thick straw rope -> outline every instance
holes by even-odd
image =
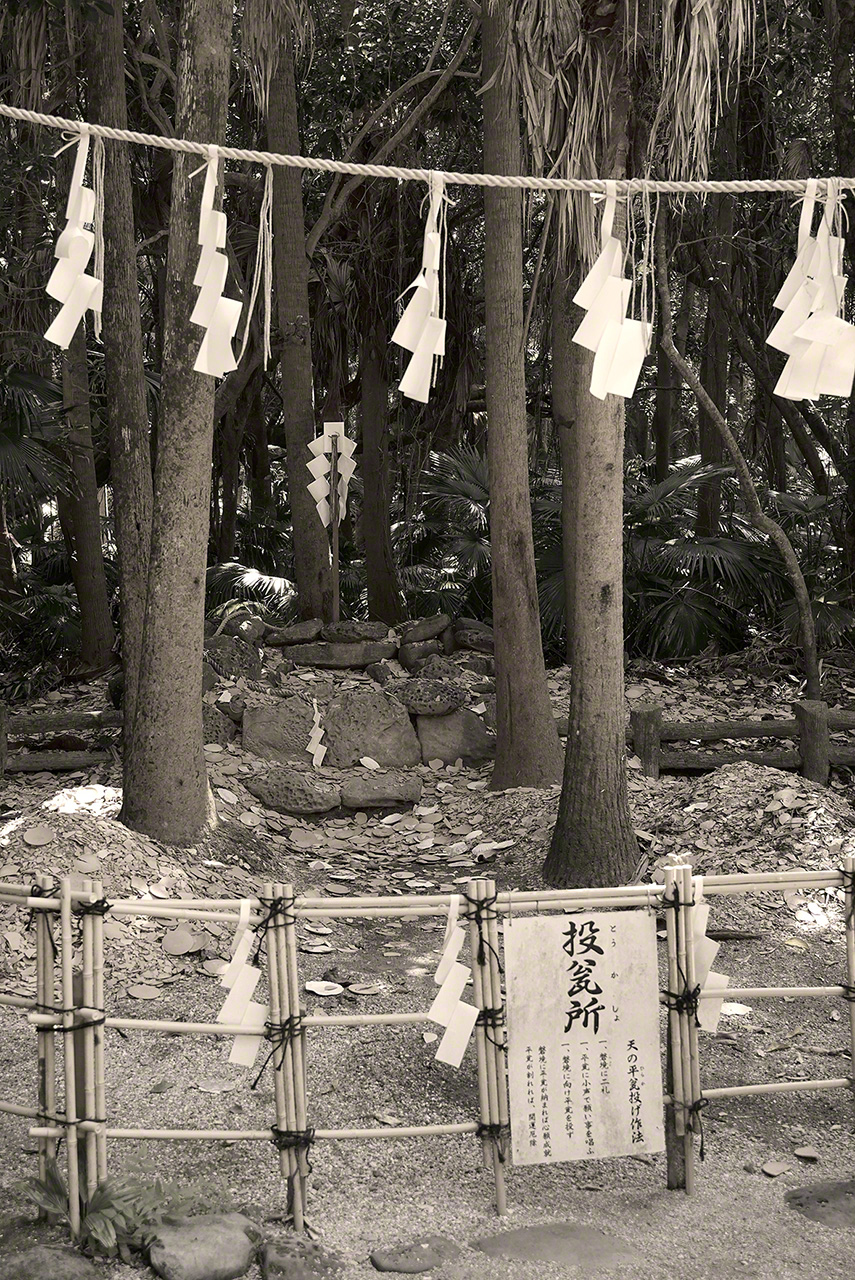
[[[550,191],[583,191],[605,194],[606,179],[556,178],[454,172],[359,163],[218,146],[218,154],[225,159],[357,176],[428,182],[437,172],[448,184]],[[808,179],[781,179],[677,181],[634,178],[616,181],[617,193],[624,196],[643,193],[676,194],[724,194],[777,193],[804,194]],[[40,125],[75,135],[85,128],[94,136],[178,152],[209,156],[211,144],[121,129],[53,116],[0,103],[0,114],[14,120]],[[825,194],[829,182],[838,182],[838,189],[855,190],[855,177],[818,178],[818,194]]]

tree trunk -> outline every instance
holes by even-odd
[[[222,563],[232,560],[234,556],[240,477],[240,451],[243,438],[243,425],[244,417],[239,407],[224,416],[220,426],[220,443],[222,496],[221,515],[217,539],[217,560]]]
[[[114,517],[119,558],[122,652],[125,761],[134,730],[151,534],[152,502],[152,479],[134,229],[129,145],[107,140],[105,145],[104,202],[104,262],[105,272],[102,325],[105,372],[105,397],[110,446]],[[118,128],[127,128],[123,18],[123,4],[114,0],[110,13],[87,25],[87,65],[91,114],[97,121]]]
[[[328,537],[307,486],[311,479],[306,467],[311,458],[308,446],[315,436],[308,268],[300,170],[281,167],[274,168],[273,213],[275,278],[280,328],[284,344],[281,356],[284,432],[293,536],[294,574],[301,616],[332,618],[332,585]],[[267,137],[272,151],[298,155],[300,147],[292,44],[284,41],[270,88]]]
[[[168,844],[191,845],[215,819],[203,752],[202,713],[202,660],[206,556],[208,535],[215,379],[193,371],[201,334],[188,320],[198,292],[192,282],[199,254],[197,238],[202,179],[189,180],[198,158],[177,153],[174,160],[168,255],[160,425],[155,476],[151,547],[136,721],[125,772],[124,822]],[[225,139],[231,47],[233,6],[225,0],[184,0],[181,19],[175,128],[178,136],[208,141]]]
[[[703,351],[700,376],[716,406],[726,406],[729,381],[729,347],[730,333],[728,319],[717,289],[709,287]],[[729,289],[732,263],[733,199],[727,196],[710,196],[709,200],[718,202],[714,224],[712,244],[718,249],[715,269],[725,286]],[[697,537],[715,537],[720,533],[721,513],[721,478],[705,479],[698,487],[696,530]],[[723,460],[723,449],[720,434],[707,413],[699,405],[699,450],[702,464],[720,466]]]
[[[497,709],[497,750],[491,785],[495,788],[551,785],[560,776],[561,751],[548,693],[542,647],[534,558],[528,466],[523,330],[522,208],[519,190],[485,188],[485,243],[486,389]],[[514,174],[521,171],[518,99],[513,81],[502,73],[508,33],[508,5],[498,3],[490,14],[484,6],[483,28],[484,133],[483,159],[485,172]]]
[[[571,341],[583,313],[571,303],[578,283],[573,275],[568,276],[560,262],[556,262],[551,302],[552,338],[552,410],[554,427],[558,437],[562,478],[562,554],[564,585],[566,654],[568,665],[573,662],[573,627],[575,584],[575,551],[576,521],[575,517],[576,477],[575,445],[577,437],[577,414],[586,373],[583,348]],[[553,240],[557,250],[557,236]]]
[[[96,480],[91,426],[89,387],[85,330],[81,324],[62,360],[62,387],[69,428],[66,442],[75,486],[64,501],[72,545],[71,569],[79,605],[81,629],[81,661],[88,669],[102,669],[110,665],[115,637],[111,614],[102,553],[99,497]]]
[[[583,351],[575,419],[574,467],[571,482],[575,492],[575,585],[572,616],[567,622],[573,634],[573,665],[567,746],[558,815],[544,869],[545,880],[556,887],[625,883],[632,878],[639,856],[629,811],[625,759],[624,649],[623,628],[623,476],[625,401],[613,395],[599,401],[589,392],[593,353]],[[622,73],[616,69],[612,82],[611,154],[605,170],[617,178],[625,176],[629,90]],[[612,33],[614,59],[619,60],[622,36],[619,26]]]
[[[366,325],[361,354],[361,392],[363,500],[362,521],[369,609],[369,616],[394,626],[405,618],[404,603],[397,575],[391,540],[388,401],[388,384],[382,356],[387,334],[383,327]]]
[[[18,581],[17,568],[12,547],[12,535],[7,523],[7,511],[5,494],[0,486],[0,594],[12,594],[18,592]]]

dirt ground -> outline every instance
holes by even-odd
[[[664,1156],[507,1170],[509,1217],[499,1222],[477,1143],[470,1137],[315,1144],[308,1217],[321,1238],[347,1261],[346,1278],[372,1275],[370,1250],[438,1230],[465,1245],[498,1229],[568,1218],[600,1229],[635,1248],[640,1260],[599,1274],[632,1277],[851,1277],[855,1230],[812,1223],[785,1205],[784,1192],[808,1182],[855,1176],[853,1094],[844,1090],[715,1101],[703,1114],[704,1152],[694,1197],[665,1190]],[[251,763],[237,747],[208,753],[222,823],[209,842],[192,850],[167,849],[122,828],[116,820],[119,778],[114,765],[81,776],[16,775],[0,797],[0,879],[26,883],[35,872],[103,875],[106,896],[245,896],[269,878],[291,882],[304,893],[449,892],[473,875],[493,875],[502,888],[538,888],[558,790],[489,793],[489,769],[423,769],[424,794],[412,814],[334,814],[317,821],[291,819],[259,807],[240,782]],[[788,774],[743,763],[697,778],[645,779],[630,760],[630,796],[647,878],[670,859],[691,860],[698,873],[836,867],[855,844],[855,819],[848,776],[826,790]],[[314,1127],[422,1124],[475,1119],[476,1091],[472,1048],[458,1072],[433,1061],[435,1048],[418,1025],[310,1030],[308,1044],[310,1122]],[[120,1126],[266,1128],[274,1119],[270,1067],[252,1090],[253,1073],[228,1066],[228,1043],[201,1038],[109,1033],[106,1041],[109,1122]],[[773,893],[712,901],[710,928],[757,935],[723,941],[716,965],[736,987],[832,985],[845,980],[843,904],[835,889],[813,895]],[[346,986],[342,994],[324,999],[306,993],[308,1013],[422,1009],[431,997],[444,922],[342,919],[326,935],[299,927],[301,979],[326,978]],[[848,1007],[841,1001],[750,1000],[723,1016],[716,1034],[701,1037],[703,1086],[852,1075]],[[107,1010],[114,1015],[213,1021],[224,994],[205,962],[228,955],[228,929],[212,927],[203,950],[180,957],[163,952],[163,924],[140,921],[113,927],[108,938]],[[284,1232],[285,1195],[272,1148],[265,1144],[115,1143],[109,1147],[112,1171],[152,1157],[160,1173],[199,1189],[200,1203],[243,1209],[273,1233]],[[660,699],[669,718],[784,713],[795,692],[791,679],[740,671],[701,676],[665,670],[628,681],[628,696]],[[0,1258],[36,1235],[19,1183],[35,1172],[35,1145],[24,1121],[0,1114]],[[17,1011],[0,1010],[0,1097],[19,1102],[35,1100],[35,1036]],[[31,991],[34,947],[23,916],[0,910],[0,988]],[[582,1274],[544,1264],[501,1262],[469,1249],[431,1274],[445,1278]],[[566,708],[566,673],[551,674],[556,712]],[[131,1269],[112,1262],[103,1267],[104,1280],[129,1280]],[[97,705],[104,689],[95,684],[69,694]],[[52,833],[44,844],[30,844],[25,833],[44,827]],[[378,994],[352,994],[353,983],[381,983]],[[840,672],[839,701],[850,702],[849,675]],[[142,983],[156,992],[143,1002],[128,992]],[[774,1178],[761,1171],[770,1160],[786,1167]],[[794,1152],[812,1147],[819,1158],[808,1163]]]

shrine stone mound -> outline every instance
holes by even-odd
[[[344,620],[336,623],[323,625],[321,632],[321,637],[325,642],[350,644],[368,641],[384,641],[388,639],[389,631],[388,625],[382,622],[372,621]]]
[[[486,759],[495,755],[495,736],[489,732],[478,715],[468,709],[461,709],[446,715],[419,715],[416,722],[423,763],[439,758],[446,763],[452,763],[459,758],[468,759]]]
[[[447,628],[451,626],[451,619],[448,614],[440,613],[428,618],[418,620],[404,624],[401,629],[401,641],[402,645],[438,639]]]
[[[235,737],[237,732],[234,722],[221,712],[218,707],[203,703],[202,709],[203,725],[203,742],[208,743],[214,743],[224,746],[231,742]]]
[[[294,644],[289,649],[288,655],[296,664],[331,669],[362,668],[385,659],[394,657],[397,651],[397,643],[390,641],[371,641],[331,643],[323,642]]]
[[[385,771],[372,771],[359,769],[348,774],[341,782],[341,804],[345,807],[357,810],[412,805],[421,801],[422,784],[418,774],[411,772]]]
[[[378,688],[360,688],[343,692],[328,705],[324,716],[325,742],[329,749],[325,763],[334,767],[349,768],[367,755],[382,766],[407,767],[422,763],[419,742],[406,708],[397,700]]]
[[[323,625],[321,619],[310,619],[269,631],[265,639],[265,645],[272,647],[281,647],[304,643],[310,643],[320,638]]]
[[[398,652],[398,658],[402,666],[411,673],[417,669],[417,664],[432,655],[439,655],[442,647],[436,639],[425,640],[425,641],[402,644]]]
[[[246,788],[267,807],[277,811],[293,814],[307,814],[328,812],[340,805],[340,786],[307,773],[283,766],[278,766],[245,778]]]
[[[446,715],[460,708],[466,700],[466,690],[460,685],[451,681],[417,677],[406,681],[401,681],[394,691],[395,695],[412,715]]]
[[[298,695],[281,699],[276,705],[249,707],[245,710],[243,718],[243,746],[245,750],[263,758],[275,760],[284,763],[295,761],[305,763],[310,759],[306,749],[314,721],[313,708],[308,698]]]
[[[260,680],[262,672],[262,653],[257,647],[236,636],[219,635],[206,638],[204,645],[204,657],[219,676],[236,680],[241,677],[254,681]]]

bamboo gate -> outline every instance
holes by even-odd
[[[296,922],[348,917],[403,919],[447,914],[452,895],[334,898],[295,897],[291,885],[267,883],[260,897],[251,901],[249,922],[265,945],[270,1016],[265,1025],[274,1077],[275,1124],[263,1130],[126,1128],[109,1125],[105,1064],[105,1030],[224,1037],[259,1034],[246,1025],[108,1016],[105,1005],[104,915],[238,924],[246,905],[241,899],[105,900],[100,881],[85,881],[78,890],[67,876],[57,885],[43,875],[34,886],[2,884],[0,901],[32,913],[36,928],[36,993],[32,995],[0,994],[0,1005],[23,1009],[37,1032],[37,1106],[0,1101],[0,1112],[33,1120],[29,1133],[38,1140],[39,1175],[43,1177],[62,1137],[66,1143],[70,1227],[74,1235],[80,1228],[80,1205],[107,1176],[109,1142],[123,1140],[274,1142],[282,1174],[288,1181],[290,1207],[296,1231],[304,1230],[309,1151],[315,1142],[471,1134],[481,1142],[484,1166],[493,1173],[497,1213],[506,1213],[505,1165],[510,1127],[505,1061],[507,1031],[500,954],[500,916],[613,908],[666,909],[668,988],[660,994],[667,1011],[668,1091],[663,1096],[669,1133],[668,1186],[693,1191],[695,1138],[700,1130],[702,1107],[714,1099],[805,1091],[855,1089],[855,1065],[846,1077],[745,1084],[703,1089],[695,1012],[701,999],[843,998],[848,1004],[851,1065],[855,1063],[855,856],[849,855],[842,870],[720,875],[703,878],[703,896],[843,887],[845,912],[846,978],[839,985],[807,987],[754,987],[701,990],[695,983],[692,867],[666,867],[664,883],[609,888],[497,893],[493,879],[469,880],[465,896],[475,1004],[480,1011],[475,1028],[478,1120],[453,1123],[334,1129],[310,1128],[306,1082],[307,1030],[340,1026],[417,1024],[429,1020],[425,1011],[351,1014],[305,1014],[301,1011]],[[74,975],[75,931],[80,939],[82,969]]]

